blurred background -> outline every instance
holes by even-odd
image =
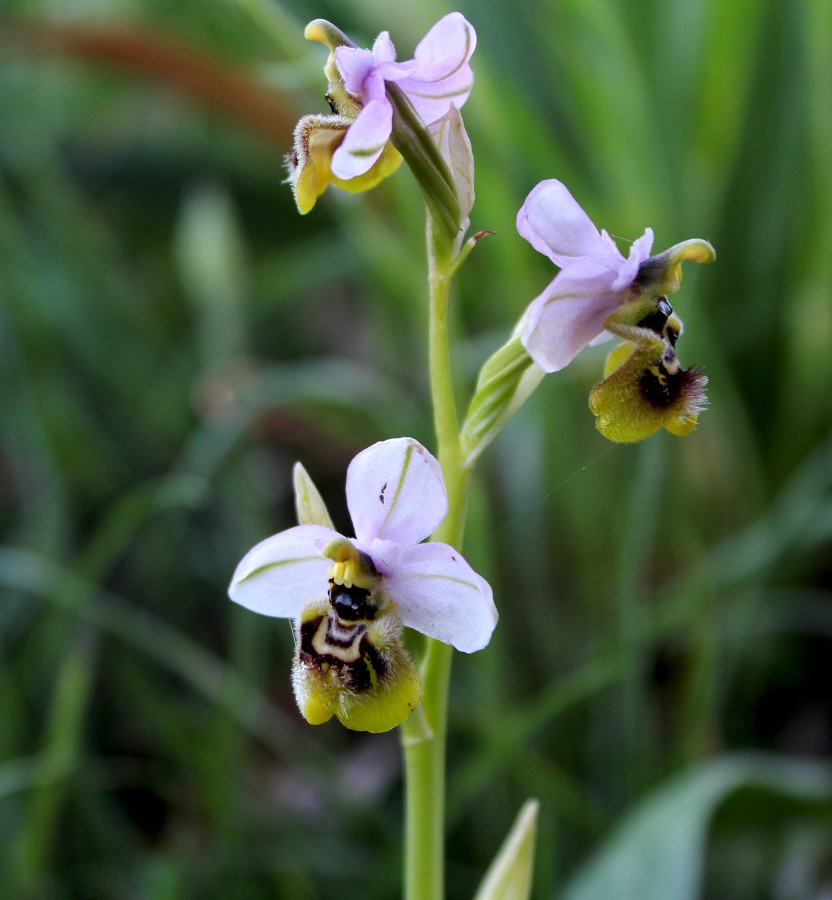
[[[325,111],[324,48],[301,37],[306,21],[327,16],[365,47],[385,28],[406,60],[427,28],[452,8],[431,0],[390,5],[376,0],[3,0],[0,36],[0,852],[5,896],[51,898],[396,898],[400,889],[402,799],[397,734],[370,736],[302,723],[290,695],[291,626],[233,606],[224,593],[236,562],[253,543],[294,523],[290,465],[302,459],[343,531],[349,528],[342,487],[350,458],[374,440],[407,434],[433,446],[426,367],[424,216],[418,192],[404,168],[372,193],[349,197],[331,189],[307,217],[297,215],[282,165],[298,115]],[[493,584],[502,622],[486,652],[455,658],[449,756],[448,897],[469,898],[525,798],[541,799],[535,898],[828,898],[832,893],[832,312],[832,8],[827,0],[469,0],[458,7],[477,28],[476,85],[464,113],[477,164],[473,228],[498,232],[478,246],[458,279],[454,306],[461,405],[480,366],[555,272],[513,229],[526,193],[543,178],[561,178],[595,221],[625,244],[653,226],[657,251],[692,236],[711,240],[719,259],[707,268],[689,264],[673,305],[686,324],[679,357],[708,374],[710,405],[690,438],[659,434],[640,446],[612,446],[597,433],[586,400],[604,365],[601,347],[546,380],[479,463],[464,553]]]

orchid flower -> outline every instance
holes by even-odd
[[[409,437],[378,442],[355,457],[347,470],[346,496],[356,536],[344,537],[326,524],[301,524],[262,541],[243,558],[234,574],[229,591],[231,599],[258,613],[294,619],[296,640],[293,685],[300,710],[309,723],[321,724],[335,715],[347,728],[377,732],[389,730],[402,722],[418,704],[422,690],[419,676],[399,641],[403,625],[469,653],[485,647],[498,621],[490,587],[452,546],[438,542],[420,543],[440,525],[449,507],[439,462],[420,444]]]
[[[395,49],[386,31],[379,35],[372,50],[359,49],[338,27],[323,19],[312,20],[305,29],[306,38],[328,45],[330,53],[323,70],[329,82],[327,96],[332,115],[304,115],[295,128],[293,150],[286,158],[288,177],[300,213],[308,213],[330,183],[351,193],[369,190],[397,169],[404,153],[430,206],[438,216],[447,237],[458,244],[467,227],[467,216],[473,201],[473,161],[459,113],[470,92],[474,80],[469,61],[476,44],[476,32],[460,13],[451,13],[440,20],[417,46],[413,60],[395,62]]]
[[[654,233],[648,228],[632,245],[626,259],[606,231],[599,231],[562,183],[553,179],[540,183],[531,191],[517,217],[517,230],[535,249],[549,257],[561,270],[545,290],[532,302],[518,328],[523,345],[536,364],[546,372],[555,372],[565,367],[586,346],[606,339],[615,329],[614,317],[625,305],[636,302],[647,316],[661,297],[678,289],[681,282],[681,261],[710,262],[716,254],[708,242],[696,239],[676,245],[658,256],[649,257]],[[627,310],[622,319],[632,318]]]
[[[476,45],[476,31],[460,13],[454,11],[437,22],[417,46],[412,60],[395,62],[396,53],[388,32],[383,32],[376,38],[372,50],[341,46],[335,50],[335,63],[347,94],[360,104],[360,110],[348,128],[345,138],[333,156],[331,168],[336,178],[349,179],[365,174],[381,155],[392,133],[393,108],[386,94],[385,83],[395,83],[404,92],[427,127],[446,115],[451,106],[461,107],[467,99],[473,83],[473,74],[469,62]]]

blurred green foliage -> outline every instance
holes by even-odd
[[[387,27],[403,58],[448,7],[429,2],[214,0],[6,0],[0,25],[0,517],[0,834],[3,887],[13,897],[396,897],[399,889],[401,796],[397,739],[303,725],[290,698],[291,628],[232,606],[224,591],[237,560],[256,541],[293,523],[290,465],[301,458],[344,528],[343,476],[350,457],[376,439],[409,434],[431,445],[425,354],[424,219],[418,193],[404,170],[367,196],[327,195],[307,218],[296,215],[281,167],[297,114],[324,111],[323,48],[302,41],[304,22],[327,16],[365,45]],[[658,435],[639,447],[609,446],[596,432],[585,398],[601,372],[603,351],[588,352],[544,384],[480,462],[464,552],[493,583],[502,623],[486,652],[457,659],[451,707],[448,896],[469,897],[526,796],[542,800],[534,896],[605,897],[642,898],[663,845],[683,857],[662,897],[817,897],[832,884],[832,823],[828,761],[832,747],[832,354],[832,6],[825,0],[526,0],[470,0],[460,8],[477,28],[476,86],[464,113],[478,165],[472,228],[495,230],[464,266],[455,301],[460,396],[554,270],[514,232],[515,213],[539,179],[561,178],[598,224],[627,241],[653,226],[658,250],[691,236],[710,239],[720,258],[708,268],[689,266],[674,305],[687,325],[679,353],[710,376],[710,407],[690,438]],[[615,877],[622,851],[632,877]]]

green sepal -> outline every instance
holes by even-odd
[[[454,242],[454,251],[458,254],[470,223],[469,215],[473,207],[475,197],[474,184],[474,162],[471,144],[459,109],[452,105],[447,113],[440,119],[428,126],[428,131],[448,166],[454,182],[459,208],[459,226]]]
[[[461,441],[465,466],[470,468],[482,452],[496,437],[511,418],[528,398],[540,382],[545,373],[532,361],[517,335],[513,337],[493,354],[483,366],[461,432]]]
[[[473,900],[526,900],[530,896],[533,872],[537,821],[539,806],[538,800],[530,799],[523,805],[500,849],[491,864]]]
[[[460,205],[453,176],[437,145],[405,94],[396,84],[388,83],[385,90],[394,110],[391,142],[405,160],[420,188],[430,212],[434,239],[445,251],[446,256],[450,255],[461,225]]]
[[[301,463],[297,462],[293,469],[293,483],[297,520],[300,525],[314,524],[334,529],[331,518],[325,503],[313,481]]]

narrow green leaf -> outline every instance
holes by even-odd
[[[534,864],[536,832],[539,804],[537,800],[531,799],[524,804],[514,822],[511,829],[490,866],[475,896],[475,900],[526,900],[530,895]]]

